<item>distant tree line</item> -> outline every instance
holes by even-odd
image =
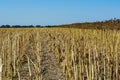
[[[13,26],[9,25],[3,25],[1,26],[0,27],[1,28],[39,28],[52,27],[56,27],[54,26],[49,26],[51,25],[46,26],[36,25],[37,26],[29,25],[22,25],[24,26],[20,25],[11,25]]]

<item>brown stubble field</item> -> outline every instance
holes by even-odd
[[[1,58],[0,68],[2,69],[1,74],[1,80],[120,80],[120,31],[118,30],[108,30],[106,29],[102,30],[94,29],[88,29],[66,28],[0,28],[0,60]]]

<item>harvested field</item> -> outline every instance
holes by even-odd
[[[120,31],[118,30],[105,30],[91,29],[59,28],[0,28],[0,70],[1,78],[0,80],[120,80]]]

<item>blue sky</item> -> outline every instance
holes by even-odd
[[[0,0],[0,25],[4,25],[8,24],[11,25],[53,25],[66,24],[82,22],[87,22],[98,21],[110,19],[115,17],[120,19],[120,0]]]

